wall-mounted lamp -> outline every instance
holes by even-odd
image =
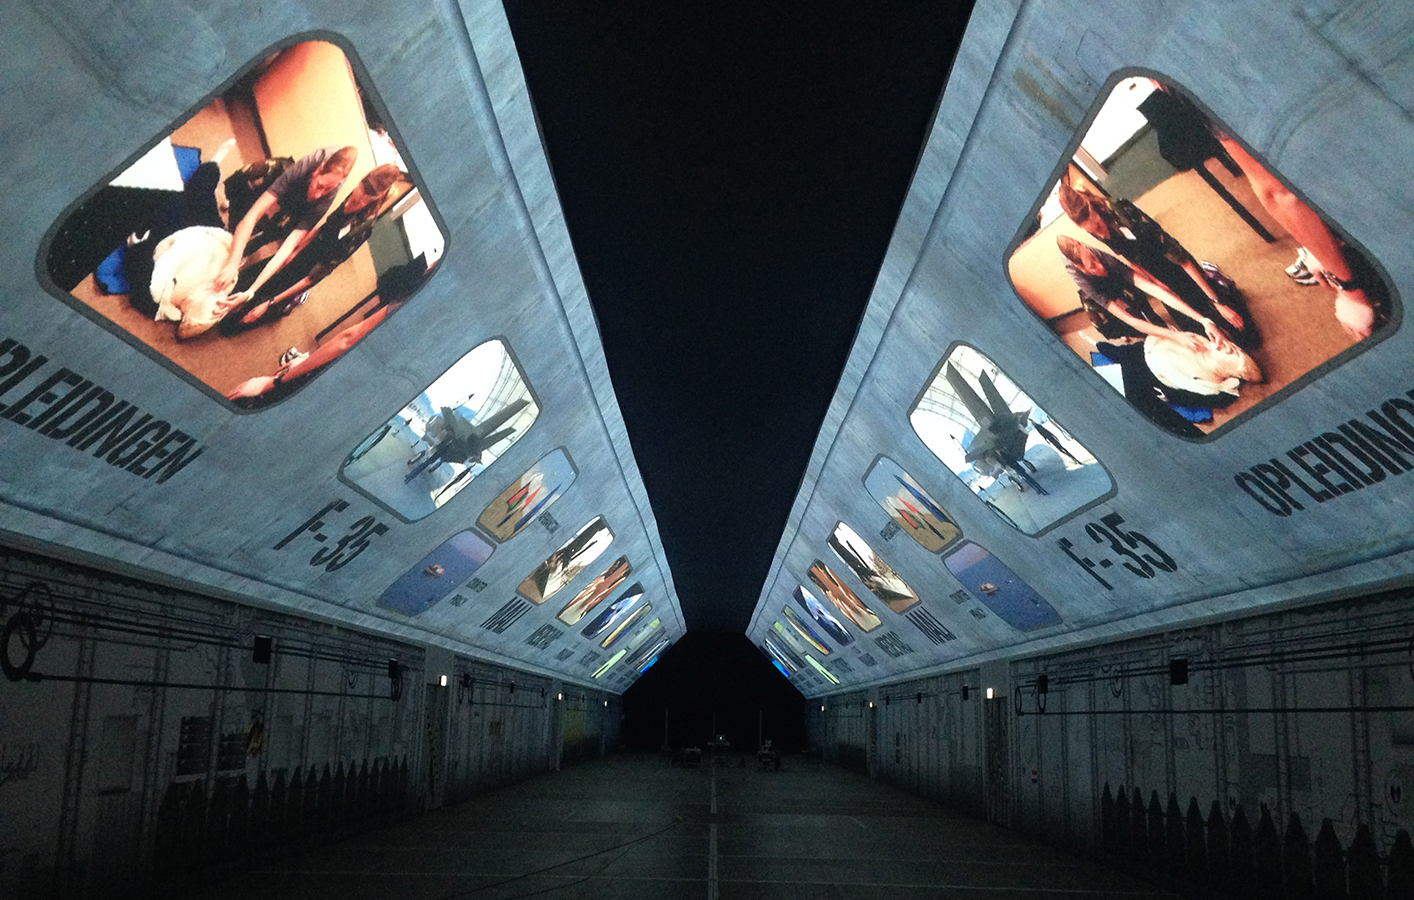
[[[820,708],[820,709],[822,713],[826,711],[826,706],[822,704]]]
[[[448,675],[443,674],[439,676],[439,686],[443,688],[447,687],[449,682]]]
[[[872,709],[876,706],[872,700],[868,702],[868,708]]]
[[[608,700],[604,700],[603,702],[603,706],[607,708],[609,704]]]
[[[557,695],[556,700],[559,701],[563,701],[563,692],[558,692]]]
[[[993,700],[995,696],[994,688],[990,687],[985,689],[985,696],[987,700]]]

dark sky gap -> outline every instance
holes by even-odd
[[[971,3],[555,3],[507,0],[505,4],[588,293],[599,321],[611,375],[690,630],[739,634],[745,629],[878,270],[971,7]]]

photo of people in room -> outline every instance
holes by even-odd
[[[926,447],[999,517],[1025,534],[1037,534],[1111,491],[1113,482],[1094,456],[1015,384],[992,360],[970,346],[958,344],[950,350],[908,417],[913,428]]]
[[[523,580],[517,589],[519,594],[534,603],[541,604],[555,595],[601,555],[614,540],[614,535],[602,516],[592,520],[584,526],[568,541],[554,552]]]
[[[871,592],[896,613],[902,613],[920,602],[920,598],[906,582],[885,562],[872,549],[850,526],[840,521],[827,540],[827,544]]]
[[[354,447],[341,467],[340,476],[379,503],[410,522],[426,517],[450,501],[527,432],[541,411],[505,343],[492,339],[472,349],[380,427]]]
[[[360,84],[343,49],[326,41],[305,41],[272,54],[187,119],[73,210],[55,231],[45,252],[44,269],[61,296],[241,409],[261,409],[291,394],[323,370],[414,294],[441,259],[446,241],[364,84]]]
[[[1305,202],[1177,86],[1147,77],[1128,77],[1115,85],[1008,262],[1010,280],[1023,302],[1138,411],[1168,433],[1200,440],[1335,358],[1380,339],[1394,319],[1396,299],[1368,257],[1323,214]]]

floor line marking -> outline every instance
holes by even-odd
[[[708,887],[707,896],[708,900],[718,900],[719,896],[718,865],[717,849],[718,837],[716,824],[711,824],[709,834],[708,879]]]
[[[714,822],[709,825],[709,845],[707,878],[708,882],[707,900],[719,900],[718,863],[718,825]],[[717,812],[717,803],[715,771],[713,771],[710,780],[711,799],[710,804],[710,812],[714,817]]]

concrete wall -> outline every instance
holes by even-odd
[[[1205,879],[1215,840],[1236,856],[1222,878],[1237,878],[1237,858],[1246,858],[1245,871],[1261,882],[1263,820],[1270,819],[1269,839],[1312,848],[1326,819],[1340,848],[1350,848],[1364,827],[1381,855],[1389,855],[1401,830],[1414,824],[1414,799],[1405,804],[1403,791],[1414,779],[1414,694],[1408,626],[1414,594],[1401,592],[1167,632],[1009,663],[1005,673],[971,670],[805,701],[824,755],[849,764],[866,748],[872,775],[1078,851],[1109,854],[1175,880]],[[1134,835],[1134,815],[1116,812],[1121,790],[1128,808],[1139,793],[1144,845]],[[1239,809],[1259,852],[1232,841]],[[1171,665],[1186,659],[1188,684],[1171,685]],[[989,703],[983,692],[1004,677],[1011,684]],[[1294,853],[1283,846],[1275,859],[1287,866]],[[1044,697],[1036,689],[1041,675],[1048,680]],[[1305,844],[1293,837],[1297,816]],[[1322,857],[1308,850],[1308,866]]]
[[[151,895],[191,883],[556,768],[565,760],[599,753],[617,744],[618,699],[576,688],[572,696],[555,680],[337,626],[149,585],[24,553],[0,549],[0,626],[5,626],[5,662],[21,680],[0,679],[0,897]],[[253,662],[257,636],[273,640],[269,663]],[[389,660],[399,663],[401,692],[394,700]],[[18,671],[34,648],[28,675]]]

